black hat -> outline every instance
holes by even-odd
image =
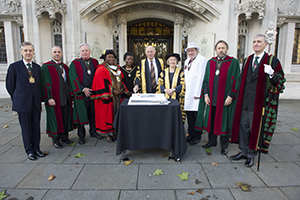
[[[179,63],[180,59],[180,55],[177,53],[169,53],[171,54],[167,54],[165,57],[166,61],[167,60],[171,57],[176,57]]]
[[[112,49],[106,49],[101,56],[100,59],[105,59],[106,55],[111,54],[113,54],[116,59],[117,57],[115,53]]]

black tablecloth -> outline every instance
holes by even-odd
[[[182,119],[180,106],[177,100],[170,99],[171,103],[168,105],[128,105],[128,99],[124,99],[116,115],[114,122],[114,127],[116,131],[118,140],[117,141],[117,155],[121,154],[123,150],[139,150],[157,148],[161,148],[168,151],[172,150],[173,155],[172,156],[176,158],[183,156],[187,148],[186,143]]]

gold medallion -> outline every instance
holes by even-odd
[[[121,78],[118,76],[117,75],[116,80],[119,82],[121,82]]]
[[[29,83],[35,83],[35,77],[34,79],[31,75],[29,78]]]
[[[129,72],[128,77],[131,77],[131,74]]]
[[[215,75],[219,75],[220,72],[218,68],[215,73]]]
[[[89,69],[88,68],[87,72],[90,76],[91,74],[91,70]]]

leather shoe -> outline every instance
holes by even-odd
[[[247,158],[245,162],[245,166],[248,167],[250,167],[254,165],[254,159],[252,158]]]
[[[231,159],[234,160],[246,159],[247,157],[243,155],[242,154],[240,151],[239,153],[233,156],[230,156]]]
[[[52,139],[53,145],[56,149],[57,148],[61,149],[63,147],[59,141],[59,139],[58,138],[54,139],[55,138]]]
[[[111,137],[110,136],[106,137],[106,139],[109,143],[113,143],[114,141],[115,140]]]
[[[39,157],[44,157],[48,154],[45,154],[41,151],[39,150],[34,153]]]
[[[29,153],[28,155],[28,159],[31,160],[37,160],[37,158],[35,154],[33,153]]]
[[[188,143],[191,145],[195,145],[200,142],[200,139],[194,138]]]
[[[85,139],[83,138],[79,138],[78,144],[79,143],[81,145],[85,144]]]
[[[217,145],[213,145],[210,143],[208,143],[204,145],[203,144],[202,148],[206,148],[215,147]]]
[[[189,135],[190,136],[186,137],[186,142],[189,142],[194,138]]]
[[[221,148],[221,154],[223,155],[227,155],[228,151],[228,149],[226,148]]]
[[[74,142],[68,139],[66,139],[61,141],[65,143],[67,144],[68,144],[68,145],[73,143]]]
[[[95,132],[96,133],[91,134],[90,137],[92,137],[96,138],[100,140],[102,140],[104,137]]]

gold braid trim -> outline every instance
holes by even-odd
[[[145,65],[146,59],[143,59],[141,62],[141,69],[140,73],[142,81],[142,86],[141,84],[142,88],[142,93],[147,93],[146,83],[145,72]]]
[[[177,67],[176,66],[175,70],[172,82],[172,88],[175,88],[177,86],[177,82],[180,71],[181,70]],[[171,98],[174,99],[176,99],[176,91],[175,91],[172,96]]]
[[[165,83],[164,84],[166,89],[170,89],[170,87],[169,82],[170,84],[169,77],[169,69],[171,68],[166,68],[165,71]],[[165,94],[166,98],[168,98],[169,100],[170,96],[166,93]]]

